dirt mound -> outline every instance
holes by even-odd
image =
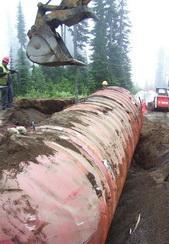
[[[35,100],[21,99],[15,103],[13,108],[9,110],[5,111],[0,111],[0,126],[13,125],[11,124],[16,125],[31,126],[31,125],[33,121],[36,125],[40,122],[45,120],[45,119],[50,117],[53,113],[61,111],[67,107],[73,105],[71,104],[75,104],[73,99],[62,100],[54,99],[43,99]]]
[[[19,162],[26,163],[32,160],[36,163],[36,156],[43,154],[46,155],[49,153],[52,154],[52,150],[47,147],[43,142],[44,138],[36,134],[36,126],[40,124],[40,122],[44,121],[48,118],[50,122],[51,115],[53,111],[61,111],[65,107],[69,106],[74,101],[70,100],[63,101],[61,100],[28,100],[24,99],[19,102],[11,109],[3,111],[0,111],[0,178],[3,170],[11,170],[14,174],[22,170],[23,166]],[[12,134],[14,135],[8,134],[8,129],[12,128],[16,130],[17,126],[25,126],[27,131],[26,135]],[[34,132],[32,125],[35,124],[35,130]]]
[[[44,120],[49,117],[49,116],[37,110],[32,108],[26,109],[15,108],[13,109],[8,111],[5,116],[4,123],[7,124],[11,123],[15,125],[31,126],[32,121],[34,121],[36,124]]]
[[[18,135],[10,135],[6,132],[0,139],[0,179],[1,177],[2,171],[7,170],[13,171],[12,172],[12,174],[15,175],[15,173],[22,171],[23,165],[23,164],[27,164],[28,162],[32,160],[36,163],[36,157],[39,155],[46,155],[54,153],[51,149],[46,146],[43,142],[43,138],[37,136],[29,133],[30,134],[26,136]]]
[[[168,119],[165,120],[166,114],[152,113],[154,114],[148,114],[144,121],[141,137],[134,158],[132,166],[129,172],[127,180],[111,227],[106,244],[112,244],[169,244],[169,229],[168,225],[169,221],[169,126]],[[140,221],[135,231],[133,231],[139,218],[140,216]]]
[[[16,106],[22,109],[28,109],[32,108],[37,110],[41,112],[46,114],[50,114],[61,111],[67,107],[72,105],[76,102],[75,101],[74,99],[63,99],[65,100],[57,99],[31,99],[33,100],[27,99],[22,99],[17,102],[16,101]]]

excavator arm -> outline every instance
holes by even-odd
[[[51,1],[46,4],[38,3],[38,9],[36,18],[35,23],[28,32],[29,41],[26,52],[29,59],[33,62],[42,65],[50,66],[73,65],[84,65],[84,63],[73,58],[67,48],[60,35],[56,30],[60,25],[64,24],[69,27],[73,25],[77,24],[81,21],[88,18],[97,18],[88,7],[87,4],[92,0],[63,0],[59,6],[47,4]]]

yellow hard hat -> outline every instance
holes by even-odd
[[[105,79],[102,83],[103,86],[107,86],[108,84],[108,83]]]

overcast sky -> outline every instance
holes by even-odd
[[[157,56],[159,48],[162,47],[169,49],[169,29],[168,22],[169,4],[169,0],[128,0],[128,5],[130,13],[129,17],[131,21],[132,26],[131,41],[131,53],[130,53],[132,64],[132,76],[133,82],[141,85],[142,86],[147,83],[152,83],[155,79],[155,71],[157,60]],[[5,55],[9,55],[9,47],[12,40],[8,40],[9,34],[14,36],[14,32],[16,25],[16,15],[18,3],[18,0],[6,0],[2,1],[0,11],[1,34],[0,45],[0,59]],[[40,0],[21,0],[25,17],[26,27],[28,29],[33,25],[37,9],[37,4]],[[55,0],[51,2],[53,3],[59,2]],[[43,3],[46,3],[47,1],[42,0]]]

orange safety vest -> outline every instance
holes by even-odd
[[[3,70],[4,73],[7,73],[2,77],[0,77],[0,85],[2,86],[6,86],[7,84],[9,71],[7,67],[5,67],[2,63],[0,66]]]

